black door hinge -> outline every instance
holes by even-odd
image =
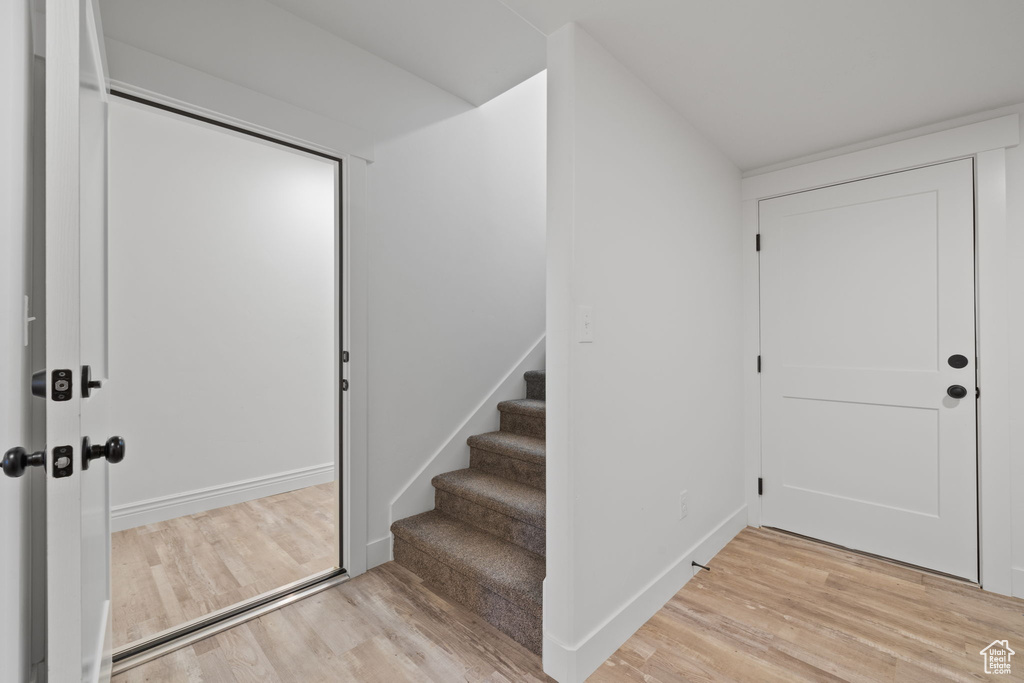
[[[756,251],[761,251],[761,236],[758,232],[758,234],[756,234]]]
[[[980,387],[976,387],[976,399],[980,399]]]
[[[758,496],[763,495],[763,478],[758,477]]]
[[[761,374],[762,368],[762,362],[761,357],[759,354],[757,357],[757,372]]]
[[[344,363],[348,363],[349,361],[349,352],[347,351],[342,351],[342,362]]]

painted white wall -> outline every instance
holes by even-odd
[[[551,36],[549,44],[548,385],[548,574],[545,584],[544,669],[560,681],[583,680],[692,576],[690,559],[705,562],[746,524],[742,477],[740,173],[730,161],[582,29],[570,23]],[[594,343],[576,343],[576,306],[593,308]],[[680,492],[688,490],[688,516],[680,521]]]
[[[112,89],[181,108],[183,102],[192,111],[223,122],[266,133],[279,139],[286,139],[306,147],[336,153],[340,150],[367,160],[373,160],[374,135],[370,132],[236,84],[106,36],[105,44]]]
[[[1011,498],[1013,502],[1012,551],[1014,571],[1013,582],[1013,594],[1024,599],[1024,420],[1020,419],[1024,412],[1024,394],[1019,389],[1024,386],[1024,358],[1019,351],[1024,348],[1024,145],[1006,150],[1008,272],[1010,280],[1009,307],[1011,314],[1008,324],[1010,356],[1010,413],[1013,417],[1010,424],[1011,462]],[[1022,128],[1021,135],[1024,140],[1024,103],[1011,108],[1021,114]]]
[[[375,162],[370,168],[370,275],[369,536],[371,545],[388,547],[391,504],[436,452],[452,446],[463,454],[466,467],[470,451],[457,431],[540,338],[544,330],[545,176],[546,76],[542,73],[476,109],[399,137],[378,141]],[[433,507],[428,477],[416,480],[413,505],[399,507],[403,516]],[[373,552],[373,563],[389,559],[386,552]],[[493,429],[497,429],[497,405],[491,405]]]
[[[338,408],[333,377],[337,373],[335,279],[338,165],[334,162],[117,98],[111,104],[109,263],[110,379],[101,390],[129,446],[127,459],[110,471],[115,528],[124,528],[332,480]]]
[[[546,37],[514,12],[501,0],[389,0],[385,3],[360,0],[269,0],[275,4],[475,105],[480,105],[545,69]]]
[[[29,183],[31,164],[31,86],[32,48],[27,2],[7,2],[0,5],[0,92],[4,93],[0,107],[0,258],[0,320],[4,321],[0,334],[0,447],[4,451],[14,446],[29,447],[28,411],[29,407],[27,350],[23,342],[23,297],[28,291],[28,262],[30,250],[31,205]],[[0,680],[20,683],[29,680],[31,674],[29,581],[30,569],[30,480],[37,474],[33,471],[20,479],[11,479],[0,475],[0,575],[3,579],[0,589]]]

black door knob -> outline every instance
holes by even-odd
[[[119,436],[113,436],[108,439],[104,445],[92,445],[89,437],[83,437],[82,451],[83,455],[83,469],[88,469],[90,461],[99,458],[105,458],[109,464],[116,464],[120,462],[124,459],[126,446],[123,438]]]
[[[7,476],[14,478],[21,477],[24,473],[27,467],[42,466],[45,464],[45,451],[29,454],[23,447],[16,447],[7,451],[4,456],[2,463],[2,469]]]
[[[952,385],[947,389],[947,393],[951,398],[958,399],[962,399],[966,397],[968,393],[967,389],[960,385]]]

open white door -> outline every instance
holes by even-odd
[[[116,441],[104,451],[108,435],[102,408],[102,389],[88,392],[83,363],[92,366],[92,381],[106,380],[106,214],[107,94],[98,11],[93,0],[46,0],[46,175],[46,388],[47,662],[48,681],[57,682],[110,680],[110,652],[109,503],[106,462],[101,459],[88,463],[82,436],[93,436],[101,447],[88,452],[116,462],[124,453]]]

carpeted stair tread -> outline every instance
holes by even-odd
[[[470,447],[483,450],[539,465],[546,464],[545,449],[546,443],[544,439],[516,434],[508,432],[496,431],[469,437],[467,442]]]
[[[545,559],[512,543],[506,542],[434,510],[397,521],[390,527],[394,535],[435,560],[468,577],[529,612],[540,615],[542,608],[542,583],[545,576]]]
[[[540,529],[545,529],[545,492],[538,489],[506,478],[494,475],[472,468],[445,473],[435,476],[431,482],[434,487]]]
[[[531,371],[526,371],[524,376],[527,381],[539,381],[543,382],[546,378],[546,370],[529,370]]]
[[[500,402],[498,405],[498,410],[504,413],[516,414],[531,417],[544,418],[546,414],[546,403],[544,400],[530,399],[517,399]]]

